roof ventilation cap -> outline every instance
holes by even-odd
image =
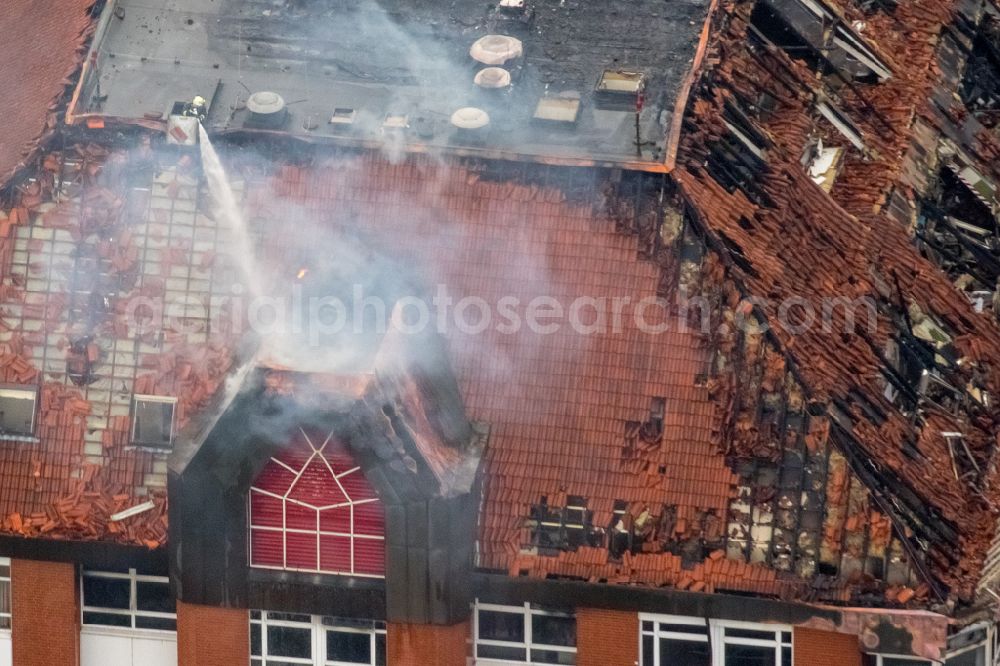
[[[287,110],[284,100],[279,94],[268,91],[259,91],[250,95],[246,103],[246,108],[251,113],[247,124],[259,127],[277,127],[284,123],[287,115]]]
[[[511,73],[500,67],[486,67],[475,74],[474,83],[481,88],[494,89],[508,88],[511,84]]]
[[[490,121],[490,117],[484,110],[474,107],[463,107],[454,112],[451,117],[451,122],[454,126],[464,130],[472,130],[479,129],[488,125]]]
[[[475,42],[470,49],[470,56],[476,61],[486,65],[495,66],[501,65],[511,60],[521,57],[523,50],[522,41],[513,37],[502,35],[486,35]]]
[[[246,105],[249,111],[256,114],[264,115],[268,115],[281,112],[286,107],[283,99],[279,94],[268,91],[259,91],[250,95]]]

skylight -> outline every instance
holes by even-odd
[[[34,434],[37,396],[37,389],[24,387],[9,387],[0,389],[0,439],[32,439]]]
[[[356,110],[352,108],[344,107],[335,108],[331,117],[329,123],[333,125],[342,127],[352,125],[354,122],[356,114]]]
[[[637,94],[644,89],[646,81],[645,75],[640,72],[611,69],[605,69],[595,90],[600,93],[622,94],[631,95]]]
[[[384,130],[391,131],[400,131],[409,127],[408,115],[397,113],[390,113],[385,118],[382,126]]]
[[[540,99],[534,113],[534,118],[538,120],[570,124],[575,123],[578,117],[580,106],[580,98],[568,96],[545,96]]]

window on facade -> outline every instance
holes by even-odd
[[[36,388],[10,387],[0,388],[0,439],[32,439],[34,434],[36,412],[37,392]]]
[[[173,440],[174,418],[176,403],[176,398],[171,397],[136,395],[133,402],[133,411],[132,444],[136,446],[165,449],[170,448]]]
[[[698,618],[641,614],[640,619],[640,666],[710,666],[714,664],[728,666],[792,666],[792,636],[790,627],[778,627],[763,624],[711,622]]]
[[[948,638],[946,655],[944,661],[945,666],[990,666],[995,663],[993,657],[996,653],[996,640],[997,633],[995,627],[986,621],[968,626]]]
[[[774,630],[761,625],[722,626],[722,631],[724,648],[723,652],[726,666],[792,666],[792,637],[791,630]]]
[[[526,603],[522,606],[506,606],[476,603],[474,616],[475,662],[482,665],[515,663],[571,665],[576,663],[576,619],[572,614],[543,610]]]
[[[675,664],[679,666],[711,666],[711,651],[709,626],[706,621],[695,618],[676,617],[663,617],[641,620],[641,666],[669,666]]]
[[[176,630],[175,603],[169,589],[168,577],[137,574],[136,569],[129,569],[127,573],[84,571],[81,577],[82,621],[84,625],[101,625],[135,629]]]
[[[249,492],[250,566],[359,576],[382,577],[385,573],[384,510],[374,491],[344,445],[329,434],[319,435],[300,430],[293,442],[268,462],[255,481]]]
[[[949,657],[945,661],[945,666],[987,666],[986,645],[981,645]]]
[[[0,631],[11,629],[11,585],[10,568],[11,564],[9,558],[0,558]]]
[[[321,666],[386,666],[386,630],[384,622],[350,620],[323,616],[262,611],[252,611],[250,615],[251,665],[256,666],[287,666],[294,664]]]

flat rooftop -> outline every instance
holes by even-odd
[[[157,5],[146,0],[112,0],[105,7],[72,113],[78,120],[92,115],[121,121],[164,122],[175,104],[201,94],[211,102],[206,126],[213,132],[246,131],[254,123],[246,103],[252,93],[265,90],[282,96],[287,112],[281,126],[264,129],[323,140],[383,146],[388,151],[449,149],[504,157],[623,164],[663,165],[675,111],[694,61],[710,0],[633,0],[623,3],[588,0],[522,0],[503,0],[495,5],[482,0],[170,0]],[[478,71],[489,65],[476,61],[469,52],[475,42],[488,35],[505,35],[520,40],[523,56],[501,63],[513,79],[509,87],[489,90],[473,83]],[[452,122],[453,112],[466,106],[483,110],[490,118],[485,128],[458,128]],[[640,76],[644,84],[637,136],[635,79]]]

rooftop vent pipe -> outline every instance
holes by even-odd
[[[279,94],[268,91],[259,91],[250,95],[245,106],[251,114],[245,125],[256,127],[269,128],[280,128],[287,119],[287,110],[284,100]]]
[[[475,85],[481,88],[488,89],[503,89],[510,86],[512,78],[510,72],[500,67],[486,67],[478,72],[475,76],[474,81]]]

